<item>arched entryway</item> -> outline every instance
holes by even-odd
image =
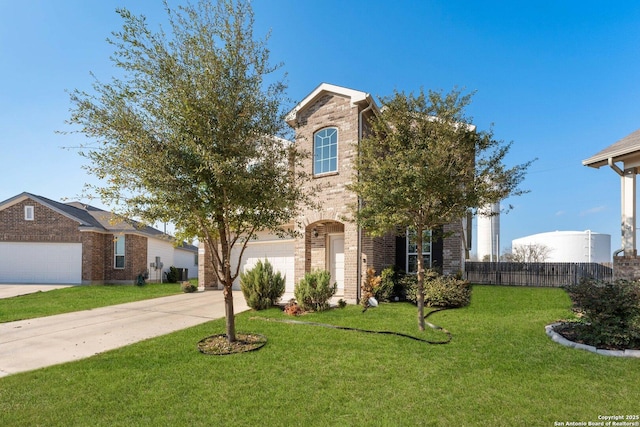
[[[345,271],[345,243],[344,224],[337,221],[317,221],[306,226],[305,231],[305,272],[316,271],[317,269],[330,271],[332,283],[337,283],[337,291],[336,295],[344,295]]]

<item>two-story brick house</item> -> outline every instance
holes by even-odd
[[[286,293],[293,293],[294,286],[307,272],[319,269],[327,269],[338,286],[338,294],[349,301],[359,299],[360,282],[368,267],[373,267],[378,273],[387,266],[395,265],[406,271],[415,271],[417,258],[415,246],[406,235],[397,236],[393,234],[373,239],[350,220],[350,207],[358,203],[357,195],[346,188],[355,179],[353,165],[356,160],[359,141],[367,134],[369,119],[380,111],[374,100],[368,93],[323,83],[299,103],[287,116],[287,122],[296,131],[295,139],[301,150],[310,153],[303,166],[312,174],[312,185],[321,187],[316,196],[319,208],[303,210],[295,225],[301,237],[293,239],[279,239],[274,236],[263,234],[249,244],[241,262],[243,271],[254,266],[258,259],[269,259],[276,269],[286,275]],[[444,227],[446,238],[432,241],[426,236],[423,255],[428,265],[438,267],[447,275],[463,270],[468,247],[466,236],[466,219]],[[203,246],[200,247],[200,284],[208,287],[215,286],[215,278]]]

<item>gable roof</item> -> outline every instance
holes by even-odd
[[[377,113],[379,110],[372,96],[368,93],[339,86],[326,83],[322,83],[301,101],[287,114],[285,119],[290,126],[295,127],[299,112],[314,102],[320,97],[326,93],[331,93],[350,98],[352,105],[363,104],[370,105]]]
[[[0,211],[9,207],[26,199],[30,199],[35,201],[78,223],[82,229],[92,229],[99,232],[118,233],[135,233],[154,238],[169,240],[175,240],[173,237],[163,232],[152,227],[143,225],[135,221],[119,218],[112,213],[90,205],[79,202],[62,203],[40,196],[24,192],[15,196],[0,203]],[[195,246],[183,243],[179,248],[191,250],[198,250]]]
[[[589,158],[582,162],[583,165],[597,168],[608,164],[609,158],[614,162],[623,161],[632,157],[638,157],[640,154],[640,129],[639,129],[628,135]]]
[[[53,210],[62,215],[79,223],[80,227],[103,229],[100,223],[86,211],[70,204],[65,204],[40,196],[32,194],[27,192],[23,192],[15,196],[0,203],[0,210],[4,209],[21,202],[26,199],[31,199]]]

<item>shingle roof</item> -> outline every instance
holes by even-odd
[[[163,232],[152,227],[146,226],[136,221],[117,217],[114,213],[89,205],[78,202],[72,202],[65,205],[76,209],[89,215],[93,220],[93,221],[106,230],[115,232],[134,231],[144,234],[156,237],[161,237],[165,235]]]
[[[640,128],[634,132],[628,135],[589,158],[582,161],[582,165],[598,168],[607,164],[610,157],[614,162],[623,161],[627,158],[634,155],[637,156],[640,154]]]

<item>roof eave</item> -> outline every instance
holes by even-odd
[[[595,168],[597,169],[608,164],[608,158],[603,159],[599,157],[593,157],[582,161],[582,165],[585,166]]]
[[[92,226],[81,219],[62,210],[48,202],[41,197],[28,192],[24,192],[15,196],[0,203],[0,211],[6,208],[21,202],[26,199],[30,199],[56,212],[61,215],[66,217],[76,222],[81,226]]]
[[[364,103],[368,105],[373,105],[374,111],[379,112],[379,110],[372,96],[368,93],[360,91],[326,83],[323,83],[318,86],[292,109],[285,117],[285,121],[294,129],[297,125],[298,113],[324,93],[329,92],[344,96],[349,97],[353,105],[358,105]]]

